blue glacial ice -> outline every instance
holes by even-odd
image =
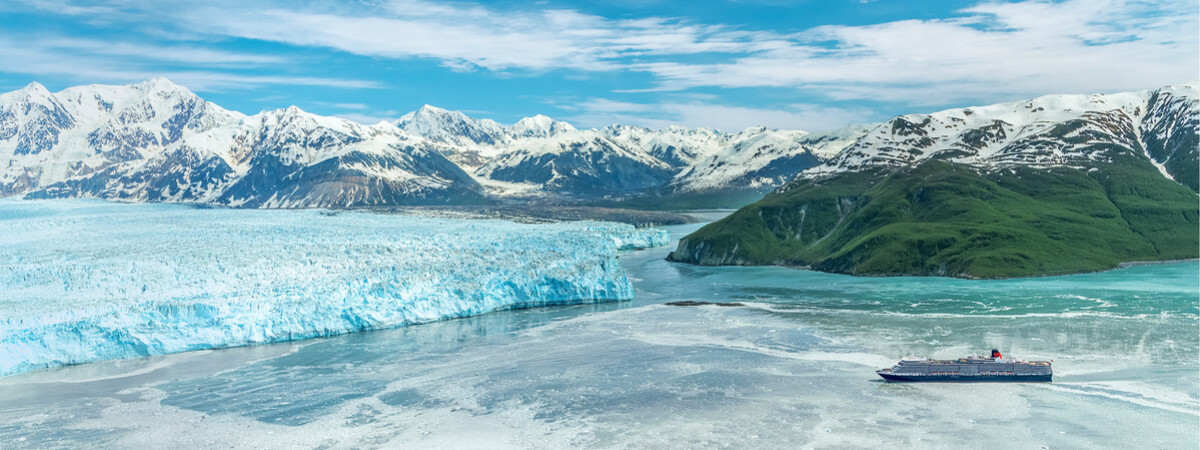
[[[633,289],[618,261],[619,250],[667,245],[667,232],[599,221],[534,225],[492,220],[457,220],[355,212],[205,209],[176,205],[120,204],[84,200],[34,201],[0,199],[0,376],[58,365],[292,340],[423,323],[508,309],[632,299]]]

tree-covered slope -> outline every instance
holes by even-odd
[[[1196,258],[1200,247],[1197,194],[1161,175],[1148,159],[1122,155],[1087,167],[1036,167],[1016,166],[992,170],[932,159],[912,166],[841,172],[822,177],[801,177],[761,200],[684,238],[668,259],[706,265],[777,265],[802,266],[824,271],[864,275],[937,275],[986,278],[1059,274],[1109,269],[1121,262]]]

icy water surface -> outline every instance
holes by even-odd
[[[308,341],[100,363],[38,371],[0,379],[0,447],[436,447],[682,447],[781,448],[834,447],[1197,448],[1200,431],[1200,367],[1198,343],[1200,267],[1196,262],[1136,266],[1099,274],[1002,281],[971,281],[935,278],[859,278],[777,268],[708,268],[664,262],[667,247],[622,254],[622,260],[637,293],[634,302],[500,312],[467,319]],[[872,372],[905,355],[954,357],[995,348],[1022,359],[1054,359],[1054,384],[885,384]],[[744,303],[741,307],[677,307],[662,304],[680,300]],[[698,227],[668,227],[675,239]]]

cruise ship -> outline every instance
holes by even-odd
[[[997,350],[993,349],[990,357],[971,356],[954,360],[933,360],[925,358],[904,358],[893,367],[878,370],[877,374],[889,382],[1052,382],[1052,361],[1028,361],[1006,358]]]

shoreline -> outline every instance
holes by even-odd
[[[1118,265],[1115,269],[1138,266],[1147,265],[1169,264],[1173,263],[1194,262],[1200,262],[1200,258],[1184,258],[1186,259],[1163,260],[1135,261],[1124,262],[1118,263]]]
[[[936,278],[979,281],[996,281],[1043,278],[1070,276],[1100,273],[1132,267],[1150,265],[1156,265],[1193,262],[1200,262],[1200,258],[1175,259],[1171,260],[1155,260],[1122,262],[1113,267],[1101,270],[1043,274],[1007,277],[983,277],[919,274],[856,274],[841,272],[828,271],[816,269],[811,266],[802,266],[778,264],[698,264],[689,262],[672,260],[668,258],[664,258],[667,262],[703,267],[776,267],[794,270],[799,270],[852,277],[871,278]]]

